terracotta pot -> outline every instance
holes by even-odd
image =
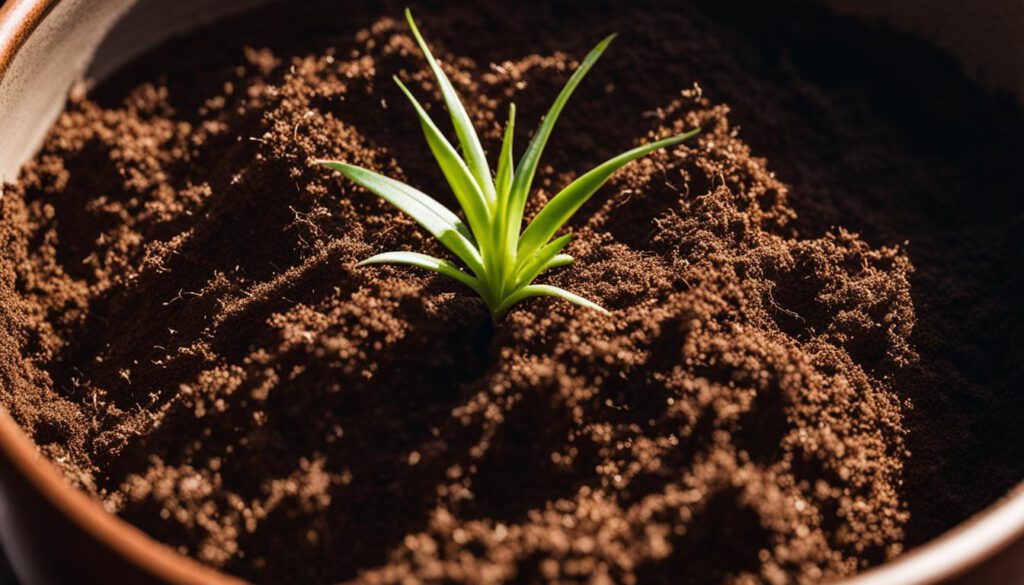
[[[89,83],[103,77],[127,61],[173,35],[266,0],[9,0],[0,12],[0,179],[10,180],[33,153],[64,104],[66,93],[79,79]],[[106,511],[86,495],[70,487],[6,413],[0,410],[0,540],[14,570],[23,583],[233,583],[237,580],[206,567],[161,544]],[[931,543],[845,583],[849,585],[965,583],[1024,583],[1024,482],[1002,500]],[[829,0],[840,9],[890,15],[902,26],[926,27],[933,38],[961,56],[968,68],[986,70],[990,82],[1024,94],[1024,11],[1019,0],[983,2],[986,8],[964,15],[954,1],[910,0],[899,2]]]

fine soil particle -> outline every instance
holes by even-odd
[[[964,82],[952,61],[909,40],[826,14],[815,6],[661,2],[581,2],[413,6],[428,38],[463,97],[491,155],[497,152],[507,105],[517,103],[519,150],[582,54],[608,31],[621,33],[563,113],[541,167],[531,211],[579,173],[626,148],[701,125],[699,138],[628,166],[585,207],[572,225],[575,264],[544,278],[610,308],[608,318],[552,298],[525,301],[495,328],[478,299],[456,283],[409,267],[353,267],[372,253],[390,250],[444,251],[406,216],[309,160],[334,157],[402,179],[455,206],[391,74],[405,78],[439,122],[446,122],[429,72],[394,4],[379,3],[269,8],[174,42],[69,107],[0,204],[0,399],[72,482],[151,535],[211,565],[262,582],[549,581],[713,583],[807,583],[858,572],[935,536],[996,498],[1021,476],[1021,312],[1024,230],[1019,196],[1024,122],[1016,109]]]

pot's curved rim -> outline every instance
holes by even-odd
[[[40,454],[34,444],[8,413],[0,406],[0,454],[52,505],[83,530],[151,573],[172,583],[207,583],[225,585],[242,583],[235,578],[204,565],[160,543],[129,523],[108,512],[97,502],[68,483],[52,463]],[[843,581],[839,585],[886,585],[894,583],[909,585],[930,585],[955,577],[993,557],[1018,540],[1024,540],[1024,480],[1003,498],[946,533],[890,562]],[[24,43],[59,0],[8,0],[0,10],[0,79]]]
[[[113,550],[144,571],[168,583],[207,583],[213,585],[236,585],[244,582],[192,559],[155,540],[139,529],[108,512],[97,502],[83,492],[71,486],[52,463],[40,454],[34,444],[5,409],[0,408],[0,453],[32,488],[36,489],[45,500],[84,532]]]
[[[0,76],[6,71],[9,64],[25,40],[42,20],[58,0],[9,0],[0,7]]]
[[[1020,482],[1002,498],[955,527],[923,545],[914,549],[890,562],[878,566],[841,582],[835,585],[889,585],[893,584],[926,585],[941,583],[958,576],[994,557],[1015,543],[1024,541],[1024,482]]]

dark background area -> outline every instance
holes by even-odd
[[[3,553],[2,549],[0,549],[0,585],[16,585],[17,582],[12,574],[6,558]],[[0,1],[0,5],[2,5],[2,1]]]
[[[16,581],[11,573],[6,560],[7,559],[0,555],[0,585],[14,585]]]

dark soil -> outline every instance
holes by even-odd
[[[807,583],[858,572],[937,535],[1003,494],[1022,474],[1024,209],[1023,120],[1016,107],[965,82],[952,61],[911,40],[801,5],[661,2],[581,2],[414,5],[428,39],[452,75],[493,155],[508,102],[519,106],[519,149],[580,56],[608,31],[621,34],[568,106],[545,156],[532,210],[579,172],[636,144],[703,124],[700,138],[627,167],[584,208],[573,226],[575,264],[545,278],[612,309],[608,318],[552,298],[526,301],[494,328],[478,298],[451,281],[404,267],[353,268],[356,261],[385,249],[442,252],[414,223],[371,195],[308,161],[327,156],[378,169],[454,204],[422,141],[414,115],[389,78],[397,72],[443,117],[430,76],[395,4],[372,2],[268,9],[173,43],[86,97],[74,100],[0,204],[0,399],[76,485],[152,535],[213,566],[263,582],[550,581],[713,583]]]

